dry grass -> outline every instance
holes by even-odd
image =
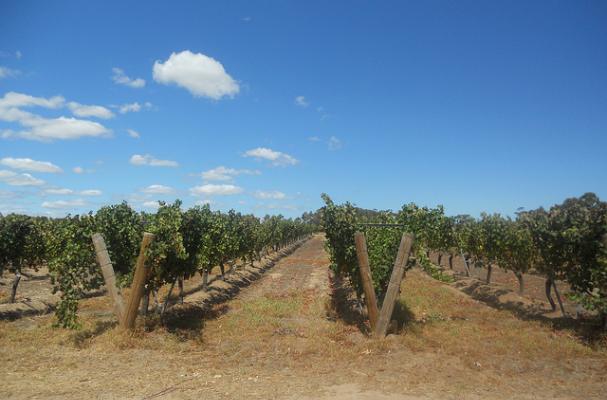
[[[407,325],[402,336],[403,344],[413,349],[426,351],[430,348],[435,348],[448,354],[463,356],[469,361],[478,362],[488,367],[503,368],[503,358],[515,357],[520,361],[546,362],[588,357],[604,358],[607,354],[604,346],[590,347],[577,338],[573,330],[556,330],[547,322],[521,320],[508,311],[492,309],[456,291],[452,288],[432,281],[419,273],[410,273],[403,287],[403,295],[401,300],[417,319]]]

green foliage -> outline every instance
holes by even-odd
[[[23,267],[27,266],[36,267],[44,261],[45,252],[42,229],[42,220],[23,215],[14,214],[10,214],[5,216],[0,216],[0,272],[5,269],[15,272],[20,272]]]
[[[210,233],[212,228],[215,216],[211,211],[209,205],[193,207],[182,214],[181,234],[184,248],[187,255],[184,261],[184,274],[186,278],[192,275],[203,266],[208,266],[210,262],[210,251],[213,244]]]
[[[187,278],[196,272],[239,259],[257,260],[264,247],[280,248],[312,232],[314,227],[299,220],[290,220],[280,216],[266,217],[263,222],[253,215],[243,215],[233,210],[226,213],[212,212],[208,206],[195,207],[182,213],[180,200],[170,204],[162,203],[155,214],[137,213],[125,203],[103,207],[94,215],[69,216],[60,219],[34,218],[22,215],[0,215],[0,267],[17,270],[26,265],[36,266],[47,260],[55,292],[60,292],[61,299],[57,307],[57,325],[68,328],[79,327],[77,316],[78,302],[86,293],[101,287],[103,279],[96,261],[91,237],[95,233],[102,233],[119,282],[126,286],[131,282],[135,262],[144,230],[154,234],[155,238],[147,249],[146,262],[151,271],[148,283],[152,290],[182,277]]]
[[[107,206],[100,208],[95,215],[95,221],[96,231],[102,234],[112,261],[115,273],[118,281],[121,286],[127,286],[131,284],[133,273],[133,267],[139,251],[139,248],[143,233],[143,227],[141,216],[135,211],[125,202],[120,204]]]
[[[148,282],[152,288],[156,289],[167,283],[171,283],[188,272],[186,260],[187,256],[184,246],[181,230],[182,221],[181,206],[181,201],[177,200],[172,204],[161,202],[156,214],[152,215],[147,218],[145,229],[156,236],[147,250],[146,257],[146,263],[150,268],[151,274]]]
[[[388,212],[373,212],[372,217],[368,214],[361,218],[354,207],[349,202],[342,205],[335,205],[328,195],[322,194],[325,205],[321,210],[322,222],[326,237],[326,245],[330,258],[333,271],[348,278],[352,285],[359,295],[363,292],[355,246],[354,236],[357,231],[364,232],[366,240],[370,266],[375,292],[381,301],[387,289],[403,232],[403,228],[381,227],[366,226],[359,223],[361,219],[367,222],[390,224],[398,223],[398,216]]]
[[[603,315],[607,314],[607,267],[604,238],[607,233],[607,203],[603,202],[593,193],[587,193],[580,197],[567,199],[562,204],[553,206],[547,211],[543,209],[519,213],[519,218],[529,229],[541,259],[537,269],[552,278],[556,277],[566,279],[575,293],[573,297],[589,309],[598,311]]]
[[[404,226],[404,231],[413,233],[416,239],[414,253],[416,262],[435,278],[447,281],[452,280],[428,260],[428,251],[447,251],[454,255],[462,251],[480,265],[500,267],[520,275],[533,268],[551,279],[566,279],[574,291],[574,297],[588,308],[607,315],[607,243],[602,239],[607,232],[607,203],[601,202],[595,194],[586,194],[578,198],[568,199],[560,205],[555,205],[548,211],[541,209],[519,213],[516,221],[496,214],[482,214],[480,220],[464,215],[447,218],[441,205],[436,208],[420,207],[412,203],[402,207],[398,214],[373,211],[361,218],[359,210],[351,204],[335,205],[327,195],[322,194],[325,205],[321,210],[322,226],[326,234],[328,251],[334,271],[342,273],[348,277],[358,293],[362,292],[353,236],[357,230],[365,231],[375,289],[381,295],[385,289],[401,233],[403,229],[363,227],[360,221],[371,222],[398,223]]]
[[[328,195],[322,194],[321,196],[326,205],[321,208],[321,221],[326,237],[326,248],[329,254],[331,264],[331,268],[335,273],[346,276],[350,281],[357,293],[362,294],[362,285],[359,271],[354,238],[356,231],[356,217],[354,208],[349,202],[337,207]]]
[[[91,237],[95,229],[95,222],[92,213],[80,216],[68,217],[58,220],[51,226],[50,233],[47,238],[48,265],[55,291],[61,292],[61,299],[58,304],[56,313],[58,325],[67,328],[75,328],[79,326],[76,315],[79,300],[87,291],[100,288],[103,282],[99,268],[96,264]]]
[[[508,217],[503,231],[502,246],[497,258],[497,263],[501,268],[512,271],[516,274],[520,274],[527,273],[529,269],[534,268],[537,264],[539,255],[533,241],[531,231],[519,220],[513,221]]]

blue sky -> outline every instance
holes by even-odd
[[[320,193],[327,192],[338,202],[349,200],[366,208],[393,209],[411,201],[424,205],[444,204],[447,214],[493,212],[511,214],[519,207],[547,206],[590,190],[607,199],[607,2],[516,1],[342,2],[308,1],[153,2],[5,1],[0,4],[0,211],[55,215],[93,210],[105,204],[127,200],[137,209],[153,210],[155,200],[183,199],[186,207],[210,201],[214,208],[294,216],[321,206]]]

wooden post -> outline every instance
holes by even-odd
[[[116,285],[116,281],[113,267],[103,238],[101,234],[97,233],[92,235],[92,239],[94,246],[97,260],[101,268],[102,274],[104,278],[106,288],[108,291],[114,303],[114,308],[118,321],[121,321],[124,314],[124,303],[121,295]]]
[[[134,328],[140,302],[144,292],[144,287],[147,279],[148,271],[145,265],[145,252],[155,235],[145,232],[141,243],[139,255],[136,263],[133,281],[131,287],[131,292],[124,317],[121,322],[123,327],[126,329],[133,330]]]
[[[360,232],[356,232],[355,235],[356,253],[358,258],[360,274],[366,301],[371,330],[374,331],[376,327],[379,313],[376,296],[373,285],[371,273],[369,265],[368,255],[366,241],[364,234]]]
[[[400,287],[404,274],[407,261],[411,251],[414,239],[413,235],[407,234],[403,234],[400,244],[387,291],[383,303],[381,311],[375,332],[377,337],[383,337],[386,335],[388,327],[390,323],[392,314],[400,291]]]

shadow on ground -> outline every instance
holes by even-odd
[[[333,320],[339,320],[348,325],[356,326],[364,335],[370,335],[371,331],[368,322],[368,316],[366,312],[366,307],[363,301],[357,297],[354,290],[350,284],[332,274],[330,275],[331,294],[330,304],[327,305],[327,317]],[[404,302],[399,300],[396,303],[391,319],[392,322],[387,332],[391,333],[399,332],[405,327],[415,322],[415,315]]]
[[[489,284],[479,280],[467,278],[458,281],[453,285],[459,290],[493,308],[512,312],[518,318],[525,321],[538,321],[548,325],[557,330],[568,330],[573,331],[578,339],[590,345],[605,341],[605,333],[601,328],[599,319],[595,316],[584,314],[577,317],[570,314],[562,315],[555,315],[548,303],[526,298],[513,291],[495,283]]]

